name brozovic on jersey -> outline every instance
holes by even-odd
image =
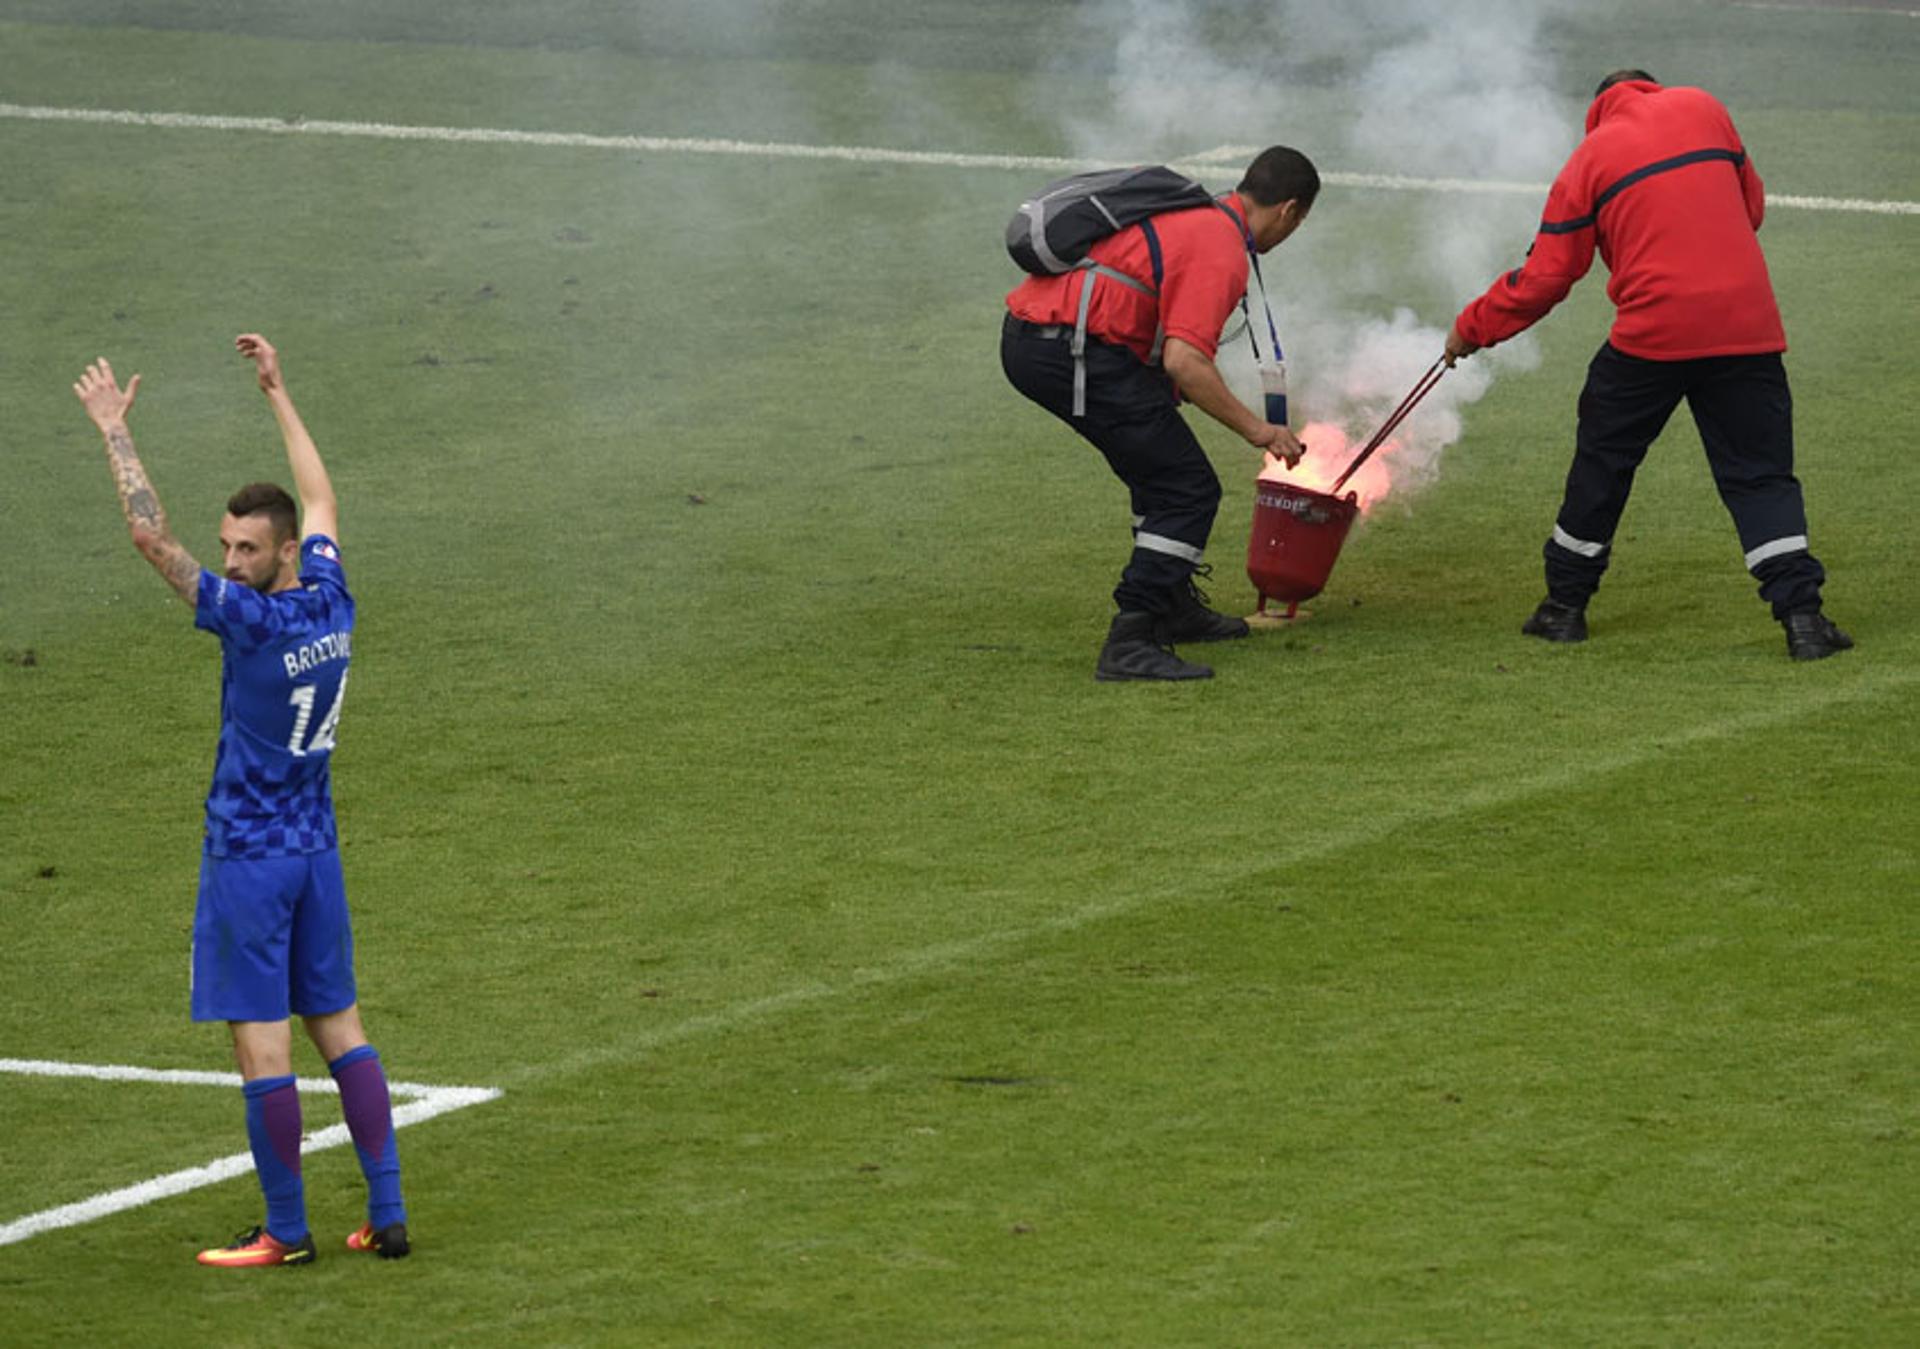
[[[329,764],[346,684],[355,611],[334,541],[317,533],[301,542],[300,587],[268,595],[205,570],[201,571],[194,624],[219,636],[223,652],[220,736],[206,810],[205,852],[213,857],[247,859],[309,854],[337,847]]]

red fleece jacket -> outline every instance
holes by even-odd
[[[1764,213],[1764,190],[1723,104],[1702,90],[1628,80],[1596,97],[1587,114],[1587,133],[1552,186],[1538,235],[1523,265],[1501,278],[1460,313],[1455,325],[1464,339],[1484,348],[1514,336],[1547,314],[1588,270],[1596,247],[1612,275],[1607,290],[1618,311],[1609,339],[1618,350],[1640,358],[1666,360],[1784,351],[1787,343],[1757,235]]]

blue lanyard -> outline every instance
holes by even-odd
[[[1277,333],[1277,328],[1261,275],[1257,254],[1254,250],[1249,238],[1249,257],[1256,281],[1261,291],[1263,304],[1269,327],[1273,357],[1276,363],[1284,359]],[[1243,293],[1242,304],[1243,312],[1247,312],[1247,300]],[[1252,331],[1251,317],[1248,313],[1248,327],[1250,338]],[[1254,351],[1257,357],[1257,343]]]
[[[1252,273],[1262,295],[1263,308],[1268,322],[1274,362],[1279,362],[1284,359],[1258,259],[1258,252],[1252,235],[1240,217],[1222,203],[1216,203],[1234,222],[1240,233],[1249,258]],[[1247,295],[1243,292],[1241,305],[1246,323],[1250,347],[1258,364],[1259,356]]]

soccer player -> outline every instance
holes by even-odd
[[[300,507],[278,486],[254,483],[233,494],[221,523],[222,571],[206,571],[173,536],[125,422],[140,383],[136,373],[122,391],[104,358],[89,366],[73,389],[101,433],[133,543],[195,613],[195,626],[219,635],[223,652],[221,726],[210,792],[193,940],[191,1010],[194,1021],[226,1020],[242,1078],[248,1138],[266,1203],[266,1220],[225,1247],[200,1252],[201,1264],[225,1267],[293,1266],[314,1260],[301,1175],[302,1112],[291,1065],[290,1015],[298,1013],[339,1086],[343,1110],[369,1189],[368,1220],[346,1239],[347,1248],[393,1258],[410,1252],[388,1086],[378,1054],[367,1040],[358,1010],[351,935],[338,854],[329,770],[348,670],[354,609],[340,562],[336,502],[325,467],[285,388],[276,351],[260,334],[238,336],[237,351],[252,362],[283,435]]]

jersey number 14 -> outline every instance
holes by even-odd
[[[291,691],[288,701],[297,709],[287,747],[292,756],[302,757],[315,752],[331,752],[335,746],[335,737],[344,699],[347,672],[343,671],[331,706],[309,740],[305,739],[316,701],[317,685],[298,686]]]

